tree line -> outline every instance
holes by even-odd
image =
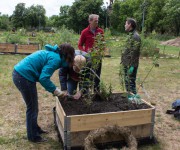
[[[72,6],[65,5],[59,7],[59,15],[54,15],[49,18],[45,15],[46,11],[42,5],[33,5],[27,8],[25,7],[25,3],[20,3],[16,5],[12,15],[10,16],[0,13],[0,30],[10,30],[13,28],[38,29],[48,27],[54,27],[58,28],[65,27],[79,33],[88,25],[88,15],[92,13],[100,15],[99,24],[103,29],[107,28],[111,30],[111,33],[120,33],[124,32],[124,23],[127,17],[131,17],[136,19],[138,24],[138,30],[147,33],[151,33],[154,31],[160,34],[169,34],[179,36],[180,30],[180,0],[115,0],[113,4],[108,6],[103,4],[103,0],[75,0]]]

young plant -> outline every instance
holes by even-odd
[[[85,68],[89,71],[87,71],[89,74],[89,76],[84,75],[84,78],[82,80],[83,82],[87,82],[88,88],[89,91],[87,95],[88,95],[89,99],[92,99],[94,91],[93,86],[94,88],[94,82],[93,82],[95,78],[99,78],[100,81],[100,77],[96,74],[96,70],[98,69],[100,63],[101,63],[104,56],[105,50],[105,45],[104,38],[102,34],[98,34],[97,36],[96,34],[94,46],[90,50],[89,54],[91,59],[91,65],[88,67]],[[111,85],[108,87],[104,84],[102,80],[101,79],[100,86],[100,91],[95,91],[95,94],[100,96],[99,97],[103,100],[109,100],[110,97],[112,93],[112,87]]]

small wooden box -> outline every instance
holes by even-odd
[[[143,100],[146,104],[150,106],[150,108],[148,109],[144,109],[125,111],[113,112],[101,113],[91,114],[73,115],[67,116],[64,111],[62,106],[57,96],[56,99],[56,110],[55,117],[57,126],[63,142],[64,146],[66,149],[70,149],[73,147],[80,147],[84,145],[84,140],[87,136],[90,131],[96,129],[100,128],[106,125],[116,125],[114,124],[124,127],[129,127],[132,133],[135,137],[139,139],[142,138],[153,137],[153,132],[155,116],[155,107]],[[109,141],[104,141],[107,142],[114,142],[118,140],[110,138]]]

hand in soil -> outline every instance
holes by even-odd
[[[76,100],[79,100],[81,96],[81,92],[79,91],[72,97]]]

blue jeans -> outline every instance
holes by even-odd
[[[87,81],[79,81],[81,82],[77,81],[74,80],[70,78],[67,80],[67,87],[68,95],[72,95],[76,94],[77,90],[78,82],[79,84],[79,89],[80,91],[81,89],[83,94],[87,94],[88,92],[88,85]]]
[[[68,95],[74,95],[76,93],[77,89],[78,81],[72,80],[74,79],[69,78],[67,82],[67,89]]]
[[[17,72],[14,70],[12,75],[14,84],[15,84],[18,89],[21,93],[26,104],[27,109],[26,112],[26,120],[27,134],[28,140],[34,141],[33,140],[40,136],[38,132],[38,129],[39,127],[37,123],[38,113],[38,98],[37,93],[36,82],[32,82],[26,79]]]

